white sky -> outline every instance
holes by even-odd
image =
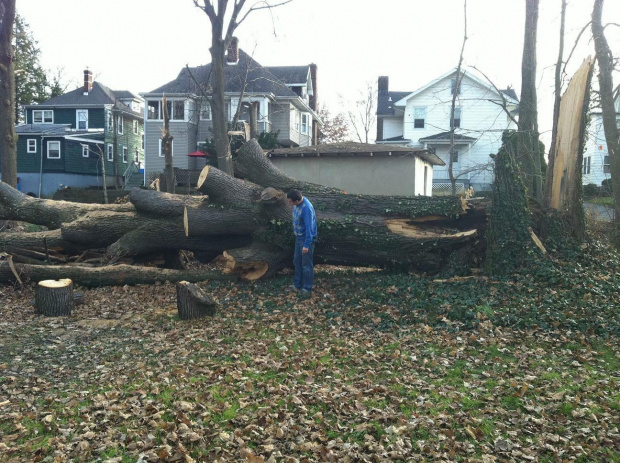
[[[318,65],[319,105],[324,103],[334,111],[339,111],[341,98],[352,101],[368,82],[376,82],[378,75],[390,76],[390,90],[413,91],[457,65],[463,34],[463,0],[294,0],[290,4],[268,11],[255,11],[237,31],[241,47],[263,65],[299,65],[313,62]],[[128,89],[137,93],[149,91],[172,80],[187,63],[192,66],[209,63],[210,24],[205,13],[193,5],[193,0],[17,0],[17,10],[29,24],[42,52],[42,65],[49,69],[64,68],[65,79],[81,85],[84,68],[90,68],[98,81],[115,90]],[[465,51],[465,64],[482,69],[501,89],[512,84],[519,96],[525,5],[525,0],[467,0],[467,22],[468,38]],[[550,129],[553,100],[553,69],[557,56],[561,0],[540,0],[538,40],[539,112],[541,133]],[[577,34],[590,19],[593,0],[568,0],[565,57],[570,52]],[[587,30],[568,67],[569,76],[594,48]],[[606,0],[603,21],[620,23],[620,0]],[[605,31],[614,55],[620,55],[620,28],[612,26]]]

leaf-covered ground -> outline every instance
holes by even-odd
[[[37,317],[31,304],[33,289],[0,288],[0,461],[110,461],[246,461],[250,462],[377,461],[620,461],[620,266],[617,254],[593,244],[577,253],[524,271],[510,279],[438,280],[421,276],[324,268],[318,272],[315,295],[306,300],[289,291],[290,275],[251,284],[212,281],[201,285],[221,303],[216,317],[182,322],[176,315],[176,296],[173,284],[85,290],[85,304],[77,307],[73,316],[64,318]]]

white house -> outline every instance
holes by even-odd
[[[502,133],[507,129],[516,129],[516,125],[503,108],[512,113],[517,113],[518,99],[513,89],[498,90],[491,84],[476,75],[474,71],[462,70],[460,89],[455,89],[457,70],[453,69],[413,92],[390,91],[388,76],[381,76],[378,80],[377,143],[406,145],[426,149],[434,149],[438,157],[445,162],[446,166],[435,166],[433,176],[433,190],[439,192],[450,183],[448,167],[451,142],[450,123],[453,91],[457,91],[454,122],[455,128],[453,159],[453,168],[460,191],[472,186],[476,190],[489,190],[494,178],[489,155],[497,153],[501,145]]]
[[[601,185],[602,181],[611,178],[610,169],[610,160],[603,126],[602,113],[600,107],[594,109],[590,114],[590,120],[587,131],[587,139],[583,154],[582,181],[583,185],[592,184]],[[620,86],[616,88],[615,98],[616,120],[620,128]]]

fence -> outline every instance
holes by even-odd
[[[181,189],[186,189],[191,192],[195,191],[198,179],[202,170],[191,170],[174,168],[175,182],[175,186],[180,187],[186,187]],[[157,179],[159,179],[161,191],[165,191],[165,176],[164,172],[148,172],[146,176],[146,185],[147,187],[153,183]]]
[[[433,183],[432,188],[432,196],[447,196],[452,195],[452,187],[451,183]],[[465,193],[465,185],[462,183],[456,183],[455,185],[456,189],[455,194],[457,195],[461,195]]]

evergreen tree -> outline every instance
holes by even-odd
[[[43,102],[50,97],[50,86],[47,74],[40,64],[40,51],[38,47],[38,43],[34,38],[29,26],[21,16],[16,15],[14,24],[15,70],[15,119],[17,123],[24,122],[23,105]]]

